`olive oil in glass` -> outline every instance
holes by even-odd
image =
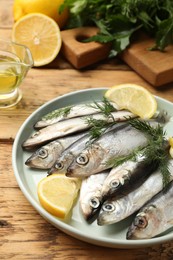
[[[28,48],[22,45],[14,44],[16,43],[7,42],[0,40],[0,108],[4,108],[11,107],[17,104],[20,100],[22,96],[21,92],[18,87],[26,75],[26,74],[29,69],[33,64],[32,57]]]

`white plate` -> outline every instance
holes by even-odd
[[[40,180],[48,174],[43,170],[34,170],[27,167],[24,163],[31,153],[22,150],[21,144],[33,133],[33,126],[42,116],[55,109],[80,102],[83,103],[87,101],[101,100],[106,89],[86,89],[88,90],[79,91],[64,95],[45,104],[38,109],[24,122],[19,131],[14,142],[12,154],[12,159],[15,176],[19,186],[23,193],[31,204],[45,219],[56,227],[68,234],[83,241],[85,241],[97,245],[115,248],[130,248],[150,246],[156,244],[162,243],[173,239],[173,232],[168,233],[163,236],[151,239],[141,240],[126,240],[126,232],[128,227],[132,221],[132,216],[116,224],[104,226],[98,226],[96,221],[91,224],[86,223],[81,214],[79,209],[78,202],[74,207],[71,219],[69,221],[65,222],[53,216],[43,209],[38,200],[37,193],[37,185]],[[166,110],[169,114],[173,116],[173,103],[167,101],[157,96],[158,108]],[[171,122],[166,125],[166,130],[169,136],[173,135],[173,122]]]

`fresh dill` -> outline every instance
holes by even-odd
[[[169,158],[168,149],[169,146],[167,141],[165,138],[165,132],[162,127],[159,123],[157,127],[153,127],[147,122],[142,120],[136,119],[131,119],[129,122],[131,125],[133,127],[147,135],[148,139],[148,144],[144,147],[140,147],[132,151],[129,155],[116,158],[112,159],[106,163],[111,166],[114,167],[118,166],[129,160],[131,160],[136,161],[137,155],[139,155],[143,156],[148,164],[155,165],[160,171],[162,175],[163,183],[163,187],[165,187],[170,181],[170,174],[168,166],[169,162]]]
[[[112,168],[113,166],[113,168],[123,164],[124,163],[130,160],[132,161],[136,161],[136,158],[138,154],[142,153],[142,150],[145,148],[143,147],[139,147],[135,149],[129,154],[124,156],[122,156],[115,158],[111,159],[107,162],[107,166],[108,164],[110,167],[110,164]]]
[[[105,116],[110,117],[112,112],[116,112],[117,110],[104,96],[102,102],[98,102],[94,101],[94,105],[90,105],[90,106],[98,109],[99,111],[100,112],[105,115]]]
[[[129,124],[136,129],[142,131],[142,132],[150,137],[151,137],[155,140],[161,139],[162,141],[165,134],[163,130],[163,127],[162,126],[158,124],[158,126],[156,128],[151,126],[151,124],[149,122],[135,118],[136,119],[133,119],[129,120]]]
[[[97,139],[105,132],[107,128],[115,124],[115,122],[114,121],[108,122],[108,121],[103,119],[103,120],[94,119],[93,117],[87,117],[86,120],[87,124],[90,126],[89,133],[90,138],[90,142],[92,142]]]
[[[108,127],[112,126],[116,123],[113,116],[112,117],[112,112],[116,112],[117,110],[104,96],[102,102],[100,102],[94,101],[93,104],[89,104],[90,107],[97,108],[100,113],[106,118],[104,119],[95,119],[91,116],[85,117],[86,121],[90,128],[89,132],[90,138],[90,143],[97,139],[105,132]]]
[[[72,106],[68,106],[63,108],[57,109],[55,110],[42,117],[42,120],[47,120],[59,117],[65,117],[70,113]]]

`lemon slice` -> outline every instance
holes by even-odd
[[[60,50],[62,42],[61,37],[60,30],[58,24],[51,18],[46,15],[38,13],[33,13],[24,16],[15,23],[12,29],[12,40],[18,43],[26,45],[30,50],[32,54],[34,61],[34,65],[36,67],[45,65],[53,61],[58,54]]]
[[[67,177],[63,174],[54,174],[49,176],[42,179],[39,183],[37,188],[37,192],[40,203],[43,207],[45,209],[51,214],[60,218],[66,218],[72,208],[80,187],[81,182],[79,179],[75,178],[71,178]]]
[[[112,87],[108,90],[106,91],[105,96],[110,101],[114,102],[118,105],[120,109],[126,109],[142,118],[143,119],[148,119],[152,117],[155,113],[157,109],[157,103],[155,97],[147,90],[143,87],[135,84],[120,84],[122,85],[117,85]]]

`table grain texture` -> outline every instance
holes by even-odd
[[[22,193],[16,182],[12,166],[12,146],[17,132],[21,125],[28,116],[39,107],[46,102],[54,98],[70,92],[88,88],[109,87],[115,84],[128,82],[131,83],[141,84],[154,94],[173,102],[173,84],[156,89],[150,85],[139,76],[118,58],[103,61],[81,70],[74,69],[60,54],[51,64],[40,68],[32,68],[23,82],[21,86],[23,97],[21,101],[15,108],[6,110],[0,110],[0,259],[44,259],[48,260],[52,259],[67,260],[91,260],[102,259],[117,260],[124,259],[129,260],[133,259],[142,260],[153,259],[162,260],[173,259],[173,241],[151,247],[134,249],[115,249],[97,246],[86,243],[76,239],[64,233],[44,220],[28,202]],[[11,35],[11,30],[13,25],[12,0],[0,0],[0,38],[6,39],[10,39]]]

